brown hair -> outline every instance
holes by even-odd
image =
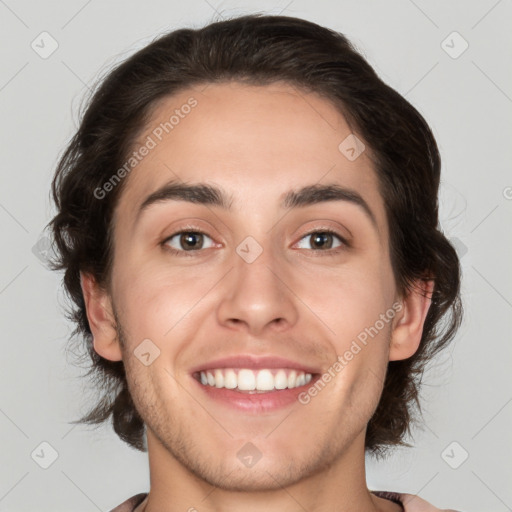
[[[385,204],[390,234],[391,261],[399,292],[406,296],[415,280],[434,279],[435,285],[419,348],[413,356],[405,360],[389,362],[381,400],[367,427],[365,447],[376,455],[383,454],[387,446],[408,444],[402,440],[409,432],[415,406],[420,412],[419,388],[426,363],[453,338],[461,322],[460,271],[457,254],[441,230],[438,219],[438,190],[440,179],[440,157],[434,137],[424,118],[399,94],[380,80],[372,68],[342,34],[301,19],[255,14],[212,23],[201,29],[179,29],[161,36],[116,67],[102,80],[90,99],[77,131],[60,159],[52,185],[52,193],[58,212],[50,223],[56,251],[52,269],[65,271],[63,285],[72,302],[68,317],[77,324],[73,335],[85,343],[91,362],[89,372],[102,395],[95,408],[74,423],[100,424],[112,416],[114,431],[128,444],[144,452],[144,423],[135,408],[128,389],[123,361],[112,362],[101,357],[94,350],[80,283],[80,271],[92,274],[98,283],[108,290],[112,267],[112,213],[123,189],[125,179],[104,198],[98,199],[94,193],[121,167],[158,100],[195,85],[234,80],[255,85],[284,81],[301,89],[319,94],[335,105],[371,151]]]

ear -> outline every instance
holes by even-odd
[[[85,303],[87,316],[90,328],[92,332],[94,349],[98,354],[106,359],[113,361],[117,361],[122,360],[122,353],[115,325],[115,321],[111,301],[107,292],[97,285],[95,278],[88,274],[80,273],[81,285]]]
[[[391,337],[389,360],[402,360],[411,357],[418,349],[422,336],[424,323],[430,306],[434,285],[434,281],[429,281],[417,280],[407,296],[401,301],[402,305],[402,309],[396,315],[394,321],[394,326]]]

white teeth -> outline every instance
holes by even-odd
[[[228,389],[234,389],[236,388],[238,383],[237,380],[237,376],[234,370],[229,369],[225,372],[224,377],[224,387]],[[203,373],[202,371],[201,374]]]
[[[223,388],[224,386],[224,376],[221,370],[217,369],[216,371],[215,369],[215,386],[218,388]]]
[[[257,375],[256,386],[257,390],[270,390],[274,389],[274,378],[269,370],[263,370],[259,371]]]
[[[262,392],[275,390],[290,389],[303,386],[312,380],[312,374],[294,370],[276,369],[278,370],[264,369],[259,370],[243,369],[213,369],[206,371],[201,371],[199,375],[201,384],[217,388],[236,389],[243,391],[255,392],[260,391]]]
[[[279,370],[274,378],[274,380],[275,388],[279,390],[282,389],[286,389],[288,386],[288,379],[285,371],[283,370]]]
[[[238,374],[238,390],[248,391],[256,389],[256,378],[254,374],[251,370],[245,369],[241,369]]]
[[[296,373],[293,369],[288,376],[288,388],[292,388],[296,387]]]

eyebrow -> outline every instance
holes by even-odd
[[[183,201],[198,204],[218,207],[230,211],[233,201],[233,197],[217,186],[204,183],[190,184],[171,181],[152,193],[143,201],[138,210],[135,222],[136,224],[144,212],[154,204],[172,201]],[[337,184],[315,184],[295,190],[291,190],[284,194],[280,206],[284,209],[290,209],[304,207],[331,201],[345,201],[357,205],[366,215],[378,232],[378,227],[375,215],[360,194],[354,190],[343,187]]]

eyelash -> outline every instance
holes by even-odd
[[[342,245],[342,246],[332,249],[324,250],[306,249],[313,253],[315,257],[318,256],[330,256],[335,255],[344,250],[350,247],[350,245],[345,238],[336,231],[329,228],[323,228],[315,229],[304,234],[299,241],[307,237],[317,233],[333,235],[338,238]],[[194,256],[194,253],[200,252],[202,249],[187,251],[183,250],[179,250],[172,248],[167,244],[170,240],[179,235],[188,233],[199,234],[212,238],[205,232],[200,229],[190,227],[174,233],[161,242],[161,246],[167,251],[174,255],[187,257]],[[325,254],[318,254],[320,253],[327,253]]]

